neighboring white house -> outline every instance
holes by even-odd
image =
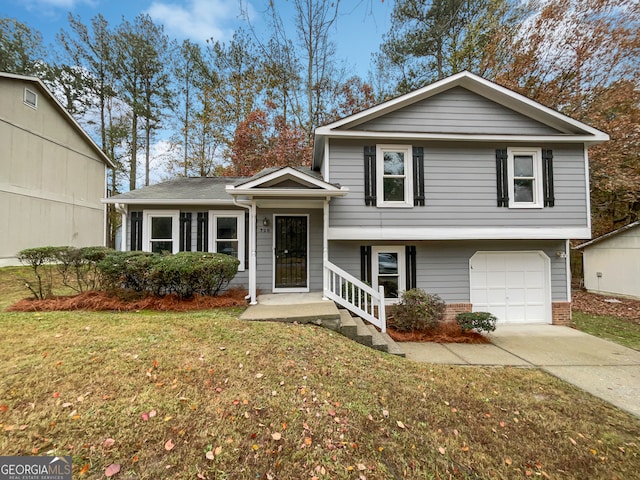
[[[38,78],[0,73],[0,266],[17,265],[16,253],[23,249],[41,246],[82,246],[105,245],[105,209],[100,200],[106,194],[106,169],[114,166],[106,156]]]
[[[584,285],[587,290],[592,292],[627,296],[640,297],[640,222],[634,222],[619,229],[577,246],[576,249],[583,251],[583,265]]]

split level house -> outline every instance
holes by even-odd
[[[38,78],[0,72],[0,266],[19,265],[16,254],[23,249],[46,246],[69,245],[78,247],[104,245],[105,239],[106,209],[101,200],[106,194],[107,170],[115,167],[109,159]]]
[[[440,296],[446,303],[449,317],[463,311],[490,311],[503,323],[563,323],[570,320],[569,239],[591,238],[588,166],[588,146],[608,140],[608,135],[469,72],[463,72],[315,130],[312,168],[269,168],[250,178],[181,178],[106,199],[123,213],[123,250],[227,252],[241,260],[235,282],[247,287],[251,303],[258,302],[257,293],[318,292],[384,329],[384,304],[395,303],[404,291],[415,287]]]

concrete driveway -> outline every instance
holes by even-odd
[[[408,342],[400,344],[408,358],[419,362],[461,365],[537,367],[622,409],[640,417],[640,352],[587,334],[568,327],[545,325],[501,325],[489,336],[492,344],[483,345],[419,343]]]

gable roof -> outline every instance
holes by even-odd
[[[622,227],[614,231],[608,233],[589,241],[574,247],[575,250],[580,250],[616,236],[630,230],[640,226],[640,221],[637,221]]]
[[[232,194],[259,194],[263,195],[267,193],[271,195],[277,194],[284,195],[303,190],[319,191],[325,193],[346,192],[346,189],[336,184],[325,182],[319,172],[314,171],[303,167],[287,167],[280,167],[268,168],[263,170],[254,176],[243,181],[236,182],[234,185],[227,186],[227,191]],[[312,192],[307,192],[311,195],[316,195]]]
[[[108,157],[79,124],[55,97],[43,82],[37,77],[21,75],[3,72],[0,72],[0,78],[6,78],[30,83],[38,87],[38,88],[54,106],[62,116],[96,153],[100,159],[110,168],[117,168]]]
[[[463,71],[414,91],[337,121],[317,128],[315,132],[314,167],[318,167],[322,160],[325,138],[337,137],[356,138],[418,139],[429,140],[479,141],[528,141],[541,142],[556,141],[584,143],[588,145],[600,143],[609,139],[607,134],[558,112],[524,96],[467,71]],[[505,134],[482,134],[460,133],[389,131],[380,132],[358,127],[366,123],[409,106],[428,99],[456,87],[460,87],[508,109],[512,110],[559,133],[554,135],[544,134],[530,134],[517,136]]]

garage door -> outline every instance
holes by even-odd
[[[495,315],[500,323],[551,323],[550,268],[549,258],[542,252],[477,252],[470,260],[470,298],[474,311],[488,311]]]

